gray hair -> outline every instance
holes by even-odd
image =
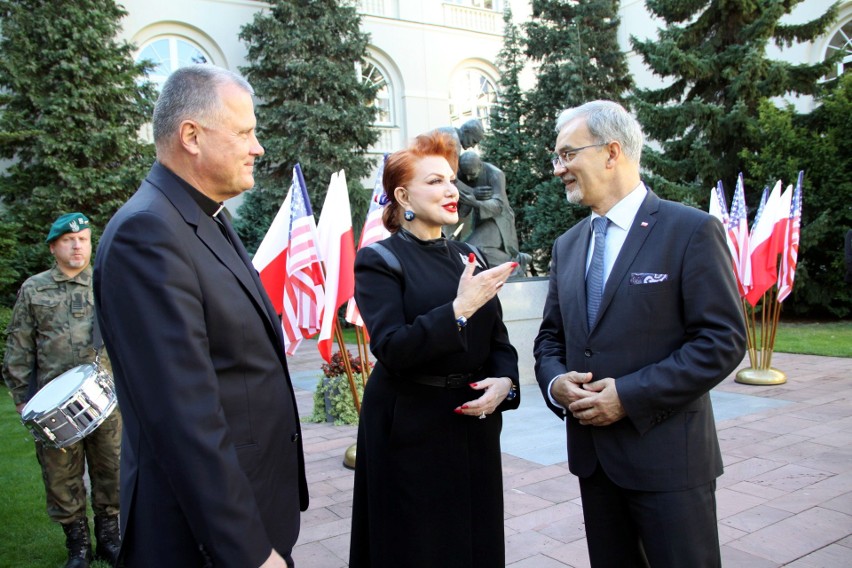
[[[619,141],[627,158],[638,163],[640,159],[644,141],[644,137],[641,127],[636,119],[621,105],[615,102],[606,100],[596,100],[584,104],[578,107],[570,108],[562,111],[556,121],[556,131],[560,132],[567,123],[578,118],[585,118],[587,127],[595,142],[601,144],[613,141]]]
[[[254,90],[243,77],[229,70],[208,64],[196,64],[177,69],[168,78],[162,88],[153,113],[153,132],[155,144],[158,150],[168,146],[169,138],[177,132],[182,121],[189,119],[195,120],[204,125],[213,125],[218,118],[221,107],[221,103],[218,92],[218,87],[230,84],[236,85],[254,96]]]

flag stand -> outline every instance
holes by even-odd
[[[774,285],[763,296],[761,300],[761,321],[759,338],[756,319],[757,307],[750,307],[743,297],[742,303],[746,324],[748,352],[750,367],[740,370],[735,377],[735,381],[742,384],[759,385],[775,385],[787,383],[786,373],[770,366],[771,362],[778,323],[780,318],[781,304],[777,299]]]
[[[354,374],[347,350],[344,343],[342,331],[336,318],[333,324],[334,332],[347,375],[356,411],[360,416],[361,405],[355,382]],[[366,342],[366,338],[360,326],[355,326],[358,355],[361,361],[361,378],[362,386],[366,386],[367,381],[369,374],[369,352]],[[344,453],[343,464],[347,469],[354,469],[356,461],[357,447],[357,443],[349,446]]]

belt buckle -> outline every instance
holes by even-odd
[[[446,377],[446,388],[459,388],[467,386],[467,382],[469,375],[463,374],[451,374]]]

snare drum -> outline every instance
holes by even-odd
[[[94,364],[85,364],[71,369],[46,384],[25,406],[21,415],[22,422],[31,432],[36,440],[57,448],[64,448],[84,438],[96,429],[115,409],[117,401],[112,377],[106,370]]]

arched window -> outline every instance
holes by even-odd
[[[212,63],[211,57],[202,48],[186,39],[178,36],[161,36],[150,41],[143,46],[137,57],[137,61],[146,60],[154,61],[155,67],[149,76],[150,80],[157,85],[158,91],[172,72],[181,67],[193,64],[206,63]]]
[[[379,126],[391,126],[395,125],[395,117],[393,99],[393,90],[388,78],[388,74],[375,63],[369,60],[366,60],[358,65],[358,70],[363,81],[377,87],[377,91],[372,104],[377,110],[374,123]]]
[[[453,77],[450,87],[450,117],[452,126],[458,126],[470,119],[477,118],[481,120],[484,127],[488,129],[491,107],[496,103],[497,93],[494,81],[479,69],[473,68],[464,68],[457,72]]]
[[[826,50],[826,58],[834,56],[838,51],[844,54],[833,71],[826,75],[826,79],[833,79],[844,73],[852,68],[852,18],[849,21],[845,22],[832,38],[829,43]]]

